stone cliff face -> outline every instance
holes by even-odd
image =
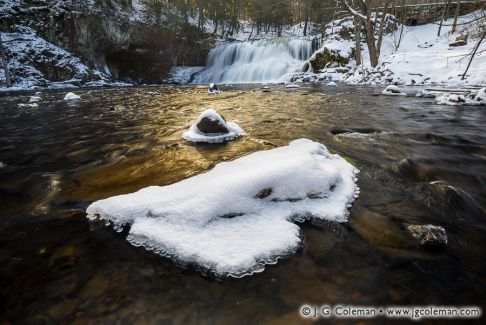
[[[0,30],[4,33],[14,33],[21,34],[27,28],[42,39],[79,57],[81,61],[94,71],[98,71],[107,78],[135,83],[146,83],[157,82],[164,78],[172,65],[204,65],[207,54],[212,45],[210,37],[190,25],[166,26],[156,26],[153,19],[136,0],[5,0],[0,6]],[[9,51],[10,45],[6,42],[7,55],[14,60],[16,54]],[[49,71],[44,77],[50,81],[49,75],[59,75],[57,71]],[[75,72],[68,76],[64,71],[63,78],[75,78]],[[56,63],[46,70],[55,70]]]

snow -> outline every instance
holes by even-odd
[[[183,133],[182,137],[186,140],[192,142],[219,143],[228,141],[233,140],[244,134],[244,131],[237,123],[233,122],[225,121],[223,117],[215,110],[213,108],[209,108],[202,113],[201,114],[196,121],[187,131]],[[197,127],[198,123],[204,118],[208,118],[214,121],[218,121],[222,125],[226,127],[229,131],[228,133],[220,134],[206,134],[200,131]]]
[[[220,277],[228,276],[239,277],[263,271],[265,264],[275,264],[279,258],[295,252],[302,244],[301,230],[295,223],[311,218],[342,222],[347,221],[348,209],[359,193],[356,183],[356,175],[358,170],[338,155],[330,153],[324,145],[305,139],[293,140],[288,146],[254,153],[230,162],[219,163],[210,171],[167,186],[151,186],[130,194],[120,195],[94,202],[87,209],[88,217],[93,220],[97,218],[109,222],[120,232],[123,225],[131,225],[127,240],[136,246],[142,246],[159,254],[170,258],[183,265],[195,265],[204,272],[211,272]]]
[[[80,96],[75,94],[71,92],[69,92],[65,95],[64,100],[67,101],[81,100],[81,97]]]
[[[337,83],[332,81],[333,82],[330,82],[326,85],[329,86],[337,86]]]

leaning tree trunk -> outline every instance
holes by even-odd
[[[8,62],[5,51],[3,45],[3,43],[1,33],[0,34],[0,54],[4,71],[6,84],[6,87],[11,87],[11,83],[8,66]]]
[[[462,80],[464,80],[468,70],[469,70],[471,63],[481,43],[484,39],[486,35],[486,32],[485,32],[480,39],[476,45],[471,55],[471,57],[469,61],[466,69],[461,79]]]

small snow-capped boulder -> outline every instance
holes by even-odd
[[[213,83],[212,83],[209,85],[208,94],[219,94],[220,92],[220,91],[217,85]]]
[[[486,105],[486,88],[482,88],[480,89],[479,89],[476,95],[473,99],[473,102],[475,102],[481,105]]]
[[[300,86],[296,84],[288,84],[284,87],[286,88],[293,89],[300,88]]]
[[[161,93],[157,92],[148,92],[149,95],[153,97],[156,97],[161,96]]]
[[[18,107],[21,108],[37,108],[38,106],[38,104],[36,103],[30,103],[26,104],[18,104]]]
[[[334,82],[332,81],[328,83],[327,86],[336,86],[338,85]]]
[[[406,228],[412,237],[420,241],[420,245],[426,247],[433,247],[438,248],[447,246],[448,241],[444,227],[427,224],[429,225],[407,225]]]
[[[29,103],[34,103],[42,101],[42,98],[38,96],[31,96],[29,100]]]
[[[183,134],[183,138],[188,141],[195,142],[220,143],[221,142],[232,140],[243,134],[244,132],[235,122],[227,122],[217,111],[212,108],[209,108],[201,114],[193,125]]]
[[[197,122],[196,126],[199,131],[204,134],[225,134],[229,132],[229,131],[226,125],[226,122],[222,116],[210,114],[206,114]]]
[[[396,86],[394,85],[390,85],[386,87],[385,90],[382,91],[382,95],[395,96],[401,96],[406,95],[406,93],[402,93],[400,89]]]
[[[67,101],[72,101],[81,100],[81,97],[80,96],[75,94],[71,92],[69,92],[65,95],[64,100]]]
[[[466,103],[466,99],[464,95],[458,94],[452,94],[446,93],[436,97],[435,100],[436,104],[443,105],[462,105]]]

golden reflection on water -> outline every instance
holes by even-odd
[[[321,128],[324,137],[327,126],[322,125],[319,119],[306,118],[305,114],[312,114],[312,108],[331,101],[326,95],[318,93],[307,93],[303,96],[283,91],[265,93],[259,90],[239,91],[230,91],[214,96],[207,95],[206,88],[196,87],[180,91],[169,89],[161,92],[161,96],[151,97],[140,93],[134,109],[127,105],[121,113],[135,121],[135,125],[129,129],[119,130],[113,136],[122,138],[125,132],[137,132],[136,141],[123,144],[124,149],[117,148],[112,144],[104,144],[103,151],[111,152],[110,157],[92,166],[87,166],[67,175],[61,186],[63,194],[71,201],[91,201],[111,196],[132,192],[151,185],[164,185],[173,183],[210,169],[218,162],[235,159],[253,152],[287,144],[291,140],[302,137],[309,137],[309,133]],[[241,138],[224,144],[202,145],[188,143],[181,138],[182,133],[195,121],[200,113],[208,107],[213,107],[228,120],[236,122],[248,133]],[[82,155],[90,152],[70,152],[71,156]],[[139,109],[144,109],[143,115]],[[115,110],[121,107],[116,105]]]

